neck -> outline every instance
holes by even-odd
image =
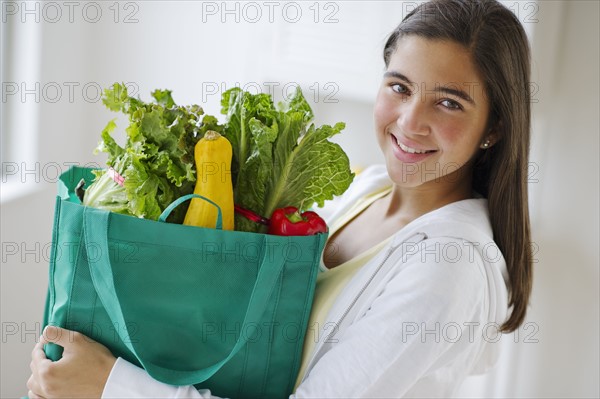
[[[444,176],[439,182],[431,181],[423,184],[417,187],[404,187],[394,184],[391,194],[387,196],[387,202],[385,205],[385,217],[390,218],[397,219],[405,224],[425,214],[448,204],[470,198],[472,197],[472,179],[470,175],[457,181],[452,178],[456,177],[451,174]]]

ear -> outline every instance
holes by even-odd
[[[487,135],[486,135],[480,145],[480,148],[483,149],[488,149],[492,147],[497,141],[495,138],[495,136],[489,134]]]
[[[488,132],[484,136],[480,145],[481,150],[482,149],[488,149],[495,145],[500,139],[500,135],[498,132],[500,131],[501,123],[502,122],[497,122],[494,127],[490,128]]]

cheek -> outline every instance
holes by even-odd
[[[374,122],[377,133],[381,133],[387,125],[391,123],[394,119],[393,107],[391,107],[389,103],[385,101],[385,100],[381,94],[377,97],[373,110],[373,114]]]
[[[439,133],[438,135],[441,141],[447,146],[452,147],[460,145],[464,141],[466,141],[467,136],[465,127],[458,123],[447,123],[447,122],[442,125],[438,131]]]
[[[468,123],[454,122],[446,123],[438,130],[438,137],[441,142],[446,153],[449,153],[456,157],[458,162],[466,162],[476,151],[479,145],[480,137],[481,135],[478,129]]]

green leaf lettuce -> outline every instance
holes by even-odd
[[[127,89],[124,85],[116,83],[111,87],[105,90],[103,96],[103,103],[111,110],[127,114],[129,118],[129,125],[125,130],[127,137],[125,147],[119,146],[110,134],[116,127],[115,120],[110,121],[102,133],[102,141],[96,150],[108,153],[107,164],[124,178],[123,187],[114,182],[107,170],[96,171],[96,180],[86,191],[83,203],[89,206],[106,209],[115,212],[156,220],[167,206],[178,197],[193,192],[196,179],[194,156],[194,146],[208,129],[220,131],[222,128],[213,116],[203,116],[203,109],[199,105],[177,106],[168,90],[157,90],[152,93],[154,102],[146,103],[138,99],[128,96]],[[169,221],[179,223],[183,221],[187,207],[181,205],[171,214]]]
[[[328,139],[344,130],[345,123],[338,123],[333,126],[325,125],[317,127],[312,123],[313,113],[299,88],[287,104],[274,105],[269,94],[254,95],[234,87],[223,94],[221,111],[228,117],[223,134],[232,142],[234,158],[232,165],[232,172],[234,184],[235,204],[269,218],[275,209],[286,206],[294,206],[304,210],[313,205],[322,206],[325,201],[343,193],[349,186],[355,176],[350,169],[349,160],[342,148]],[[260,226],[236,215],[236,230],[249,231],[260,231]]]

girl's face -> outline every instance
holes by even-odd
[[[391,56],[374,106],[374,117],[377,139],[384,154],[389,175],[396,184],[403,187],[429,187],[440,182],[451,185],[468,182],[470,187],[471,163],[464,167],[472,158],[486,139],[494,137],[485,131],[490,107],[485,92],[484,85],[467,49],[455,42],[428,39],[408,35],[399,40],[395,51]]]

